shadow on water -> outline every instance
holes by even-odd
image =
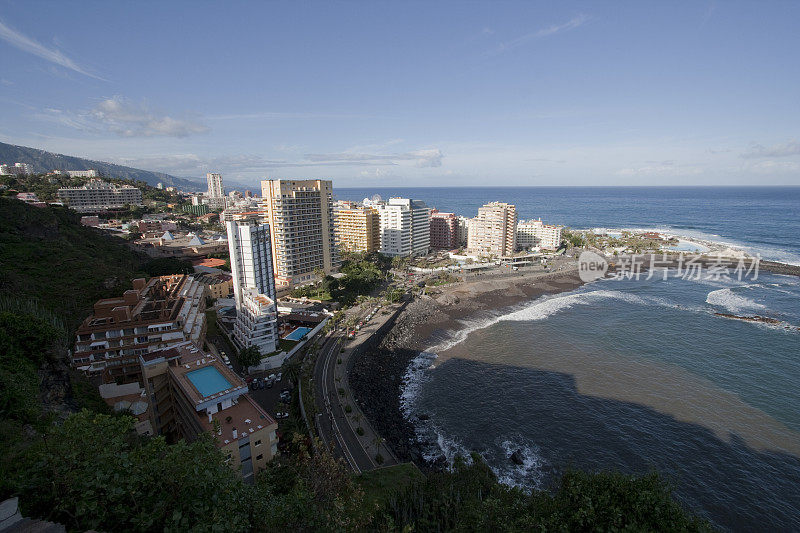
[[[568,374],[454,358],[444,362],[428,376],[416,404],[416,412],[426,414],[445,436],[456,439],[469,450],[485,451],[488,443],[511,436],[521,437],[535,446],[544,461],[546,481],[553,482],[566,465],[586,470],[615,469],[634,474],[657,470],[674,485],[676,497],[689,509],[712,520],[720,528],[738,531],[771,530],[800,530],[800,458],[784,452],[754,450],[734,433],[725,441],[703,426],[684,422],[639,404],[583,395],[577,391],[575,380]],[[486,389],[487,376],[491,376],[492,389]]]

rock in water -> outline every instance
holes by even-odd
[[[510,460],[514,463],[518,465],[523,465],[524,461],[521,450],[519,449],[518,449],[512,453],[510,457]]]

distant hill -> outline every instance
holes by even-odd
[[[173,186],[186,192],[205,190],[205,185],[199,182],[173,176],[165,173],[149,171],[98,161],[49,152],[33,148],[8,144],[0,142],[0,163],[14,164],[18,162],[32,165],[36,173],[43,173],[55,170],[85,170],[94,169],[109,177],[143,181],[154,187],[160,182],[167,186]]]

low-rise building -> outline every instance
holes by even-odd
[[[119,209],[129,205],[142,206],[142,194],[141,190],[130,185],[116,185],[97,179],[92,179],[81,187],[63,187],[58,190],[58,197],[66,205],[79,212],[96,211],[102,211],[112,209]]]
[[[277,422],[247,395],[248,388],[241,378],[215,357],[202,351],[189,341],[172,347],[139,356],[140,371],[150,404],[150,421],[155,431],[171,440],[184,439],[191,442],[204,433],[210,433],[219,448],[227,455],[230,466],[239,471],[246,481],[252,480],[278,452]]]
[[[95,178],[100,177],[100,173],[97,170],[91,169],[90,170],[72,171],[64,171],[70,178]]]
[[[222,273],[200,273],[194,274],[194,278],[200,282],[205,288],[208,295],[215,299],[226,298],[233,292],[233,279],[231,275]]]
[[[34,173],[32,165],[17,162],[13,165],[7,164],[0,164],[0,175],[30,175]]]
[[[138,380],[140,371],[137,356],[190,340],[201,346],[205,339],[206,328],[205,313],[205,290],[200,282],[186,275],[172,275],[152,278],[148,281],[144,279],[133,280],[133,289],[126,291],[121,298],[102,299],[95,303],[93,313],[78,327],[72,359],[73,366],[89,374],[102,375],[104,382],[129,382]]]
[[[535,247],[550,249],[557,249],[561,243],[563,226],[549,225],[543,224],[542,219],[537,220],[522,221],[517,224],[517,249],[522,250],[526,250]]]

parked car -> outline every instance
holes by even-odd
[[[265,380],[265,388],[272,388],[274,382],[271,380]]]
[[[284,412],[280,412],[276,413],[276,418],[279,419],[284,419],[289,417],[288,413]]]
[[[274,374],[270,374],[268,377],[269,380],[272,381],[276,379],[276,375],[273,373]]]
[[[276,376],[276,381],[281,381],[282,377],[282,373],[279,372]]]

